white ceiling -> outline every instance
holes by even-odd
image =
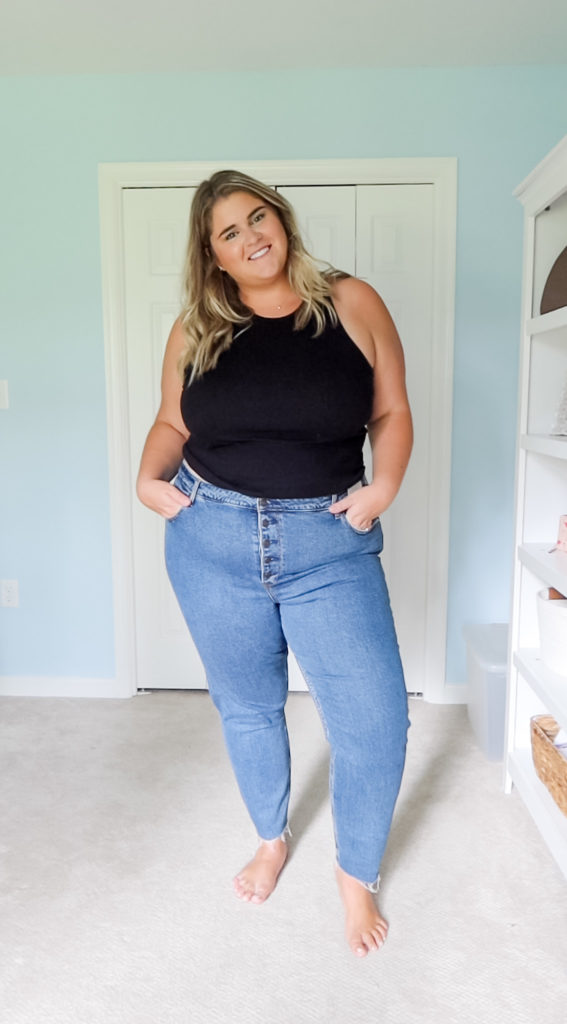
[[[334,68],[560,64],[567,63],[567,0],[407,0],[241,0],[162,0],[145,8],[142,0],[2,0],[0,18],[0,74],[27,74],[195,71],[259,71],[304,68]]]

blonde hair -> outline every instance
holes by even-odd
[[[183,295],[180,319],[188,341],[180,361],[180,369],[184,377],[191,366],[190,380],[196,379],[215,366],[222,352],[226,351],[232,342],[234,325],[248,325],[254,312],[240,300],[237,285],[229,275],[219,269],[210,245],[212,210],[217,200],[240,190],[260,199],[275,211],[284,228],[288,240],[287,274],[291,289],[303,300],[293,319],[296,330],[305,327],[313,317],[315,325],[314,337],[322,333],[328,316],[335,325],[338,319],[331,299],[332,281],[348,276],[330,266],[322,272],[304,247],[292,207],[282,195],[260,182],[239,171],[221,170],[199,185],[191,206],[187,252],[183,278]]]

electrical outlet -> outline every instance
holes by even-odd
[[[0,580],[0,605],[4,607],[19,607],[19,595],[18,580]]]

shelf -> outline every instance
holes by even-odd
[[[527,681],[534,692],[543,702],[547,710],[563,728],[567,729],[567,676],[559,675],[551,671],[541,660],[539,650],[522,649],[514,653],[513,658],[514,663],[523,678]]]
[[[551,541],[546,544],[521,544],[518,549],[518,556],[522,564],[549,586],[556,588],[562,594],[567,594],[567,553],[559,550],[552,550],[555,544]]]
[[[567,326],[567,305],[551,312],[534,317],[528,320],[526,324],[527,333],[532,336]]]
[[[555,858],[563,873],[567,878],[567,817],[560,811],[546,788],[536,775],[531,755],[531,750],[518,750],[508,757],[508,770],[513,782],[522,798],[550,851]]]
[[[567,437],[559,436],[532,434],[527,434],[521,436],[521,447],[525,450],[561,459],[567,459]]]

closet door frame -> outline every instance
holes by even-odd
[[[424,671],[424,699],[437,703],[461,703],[467,698],[463,687],[446,685],[445,676],[450,505],[454,315],[456,256],[457,167],[456,158],[404,158],[396,159],[253,161],[231,160],[179,163],[128,163],[99,165],[99,190],[106,387],[115,646],[115,678],[112,696],[127,697],[137,693],[135,642],[134,573],[131,524],[133,496],[123,482],[129,479],[130,445],[127,403],[123,400],[127,390],[125,291],[123,255],[122,189],[195,186],[217,170],[231,166],[272,185],[302,185],[431,184],[435,189],[432,403],[431,431],[432,477],[430,491],[428,560],[431,567],[428,583],[428,635],[431,639]]]

